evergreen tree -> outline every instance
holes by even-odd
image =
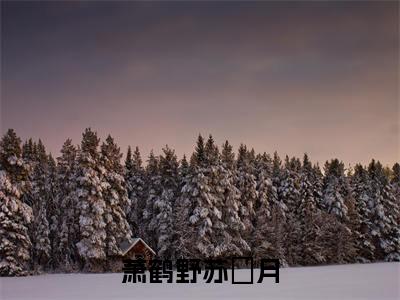
[[[197,258],[210,258],[215,257],[214,236],[214,231],[212,219],[220,219],[222,216],[218,210],[214,210],[215,199],[211,184],[212,178],[210,175],[210,167],[208,163],[213,157],[215,153],[214,147],[210,142],[208,146],[208,153],[206,153],[206,148],[204,144],[204,140],[201,135],[198,137],[196,149],[191,158],[191,170],[184,180],[185,183],[182,189],[180,197],[177,204],[177,226],[178,230],[177,235],[179,239],[177,250],[179,256]]]
[[[102,193],[105,204],[104,217],[106,236],[106,253],[109,257],[121,254],[120,243],[126,240],[131,240],[132,234],[126,216],[125,212],[130,203],[124,177],[124,170],[121,161],[122,155],[119,148],[115,143],[113,138],[109,135],[101,146],[101,156],[100,158],[103,176],[106,183]]]
[[[76,242],[79,237],[79,217],[80,213],[78,207],[77,209],[78,204],[76,196],[77,180],[74,179],[77,172],[77,149],[72,143],[71,139],[67,139],[63,145],[61,151],[61,156],[57,158],[57,174],[56,172],[57,191],[56,198],[59,205],[59,210],[61,211],[59,223],[59,236],[58,243],[55,250],[59,265],[63,270],[70,271],[78,269],[78,252],[76,246]]]
[[[357,259],[363,262],[373,261],[374,257],[375,247],[373,243],[373,238],[370,230],[372,226],[371,219],[371,212],[367,205],[370,203],[371,191],[368,174],[367,170],[361,165],[357,164],[354,169],[354,173],[351,179],[352,190],[355,206],[355,211],[350,219],[353,222],[351,228],[354,235],[355,246],[357,250]]]
[[[51,257],[51,253],[50,228],[47,211],[52,193],[49,183],[50,178],[48,157],[44,145],[40,139],[36,148],[32,179],[32,187],[31,196],[32,194],[34,220],[32,228],[32,239],[34,243],[33,256],[35,269],[39,270],[43,268],[48,269]]]
[[[24,199],[27,193],[28,194],[31,188],[29,178],[30,166],[26,164],[22,157],[21,139],[18,137],[13,129],[9,129],[0,141],[0,164],[1,168],[5,171],[7,176],[12,184],[16,185],[16,188],[20,190]]]
[[[156,238],[157,252],[159,256],[165,259],[173,257],[172,241],[173,235],[174,214],[173,209],[175,206],[175,200],[178,196],[179,183],[178,172],[178,162],[174,151],[167,146],[163,150],[163,155],[160,156],[159,167],[161,178],[161,184],[162,190],[160,198],[153,203],[153,209],[154,217],[152,226],[154,226],[157,236]]]
[[[321,249],[322,247],[316,242],[323,234],[317,221],[321,219],[321,212],[317,207],[318,199],[316,199],[321,193],[314,184],[317,180],[318,176],[309,159],[307,154],[305,154],[303,160],[303,164],[300,172],[299,183],[300,204],[296,216],[299,221],[299,226],[296,231],[300,237],[300,246],[301,250],[297,259],[300,265],[314,265],[326,262],[325,258],[323,257]]]
[[[104,220],[106,205],[103,193],[108,188],[108,183],[104,181],[104,176],[105,170],[99,167],[99,151],[98,153],[99,140],[96,133],[88,127],[83,134],[80,150],[77,157],[76,180],[76,189],[79,213],[79,241],[76,245],[80,256],[86,270],[92,271],[101,270],[106,256],[106,224]]]
[[[323,199],[322,206],[328,213],[336,215],[339,219],[343,221],[347,218],[347,208],[345,204],[345,199],[350,193],[348,185],[347,180],[344,173],[344,164],[337,159],[333,159],[325,164],[325,171],[324,186]]]
[[[29,227],[33,217],[32,210],[29,206],[22,201],[23,194],[27,191],[29,184],[27,181],[28,177],[28,170],[21,156],[21,141],[12,129],[9,129],[0,142],[0,276],[16,276],[27,275],[31,258],[31,248],[32,246],[29,234]]]
[[[372,231],[371,233],[374,237],[377,251],[376,255],[377,259],[393,260],[396,261],[400,260],[400,230],[396,221],[397,217],[399,213],[399,209],[396,202],[387,176],[381,164],[372,160],[368,167],[371,190],[372,194],[368,206],[371,211],[372,227]]]
[[[8,177],[5,171],[0,168],[0,276],[14,276],[27,275],[29,270],[31,243],[29,235],[28,228],[32,218],[32,211],[30,207],[21,201],[21,192],[11,181]]]
[[[214,181],[215,192],[214,215],[219,218],[214,218],[213,226],[215,227],[214,234],[214,244],[217,257],[242,256],[251,252],[250,244],[242,237],[242,232],[245,228],[245,224],[240,217],[240,192],[235,185],[237,179],[236,174],[235,156],[231,146],[227,140],[222,146],[221,157],[217,162]]]
[[[180,187],[183,187],[182,182],[183,184],[183,180],[182,179],[186,177],[189,173],[190,171],[190,167],[189,163],[188,163],[185,155],[183,155],[183,157],[180,162],[179,167],[179,171],[178,169],[180,181]]]
[[[141,154],[138,147],[135,148],[133,155],[130,146],[127,152],[125,163],[125,179],[127,186],[128,192],[128,196],[130,200],[131,204],[128,213],[128,220],[130,224],[132,232],[137,236],[143,236],[142,223],[143,225],[143,212],[145,208],[146,203],[145,194],[145,177],[144,170],[142,166]]]
[[[400,165],[399,163],[395,163],[392,168],[392,175],[391,182],[393,193],[394,196],[398,207],[400,207]],[[396,220],[399,225],[400,223],[400,214]]]
[[[281,174],[280,180],[280,184],[278,190],[278,194],[280,201],[284,202],[288,209],[289,213],[294,213],[297,209],[300,204],[300,197],[299,174],[300,164],[293,158],[291,161],[287,155],[285,159],[285,164]]]
[[[149,156],[148,163],[146,169],[146,187],[147,185],[146,196],[147,196],[145,208],[143,212],[143,223],[144,231],[143,235],[151,246],[151,247],[156,248],[157,242],[157,232],[156,234],[157,227],[156,216],[154,210],[154,204],[160,200],[161,195],[162,191],[161,184],[161,178],[159,164],[159,158],[154,155],[153,151],[151,151]]]
[[[248,151],[245,145],[241,144],[238,151],[237,168],[237,181],[236,185],[241,193],[240,204],[241,202],[240,211],[240,216],[245,226],[242,234],[244,238],[247,242],[250,242],[254,230],[255,214],[254,206],[257,200],[258,195],[257,190],[257,186],[256,179],[254,175],[254,165],[252,164],[251,155]]]

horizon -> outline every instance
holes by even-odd
[[[223,145],[226,141],[232,146],[232,150],[237,160],[238,151],[241,144],[243,144],[249,151],[254,150],[256,155],[259,154],[267,154],[273,159],[274,152],[277,152],[283,166],[286,155],[290,158],[296,158],[303,162],[304,155],[307,155],[313,165],[318,165],[322,172],[324,173],[324,167],[325,163],[337,159],[344,164],[345,170],[346,171],[353,169],[356,165],[361,164],[366,169],[372,160],[381,163],[383,167],[392,169],[393,165],[400,163],[397,161],[392,164],[386,164],[379,159],[380,158],[373,157],[366,163],[357,162],[353,164],[345,161],[339,157],[333,157],[329,158],[324,161],[316,161],[309,153],[305,152],[301,155],[297,156],[292,156],[286,153],[280,153],[275,150],[271,152],[261,151],[257,151],[253,146],[242,143],[236,146],[232,144],[229,140],[225,140],[220,143],[216,140],[212,134],[198,134],[194,140],[191,152],[178,155],[175,148],[171,145],[167,144],[158,149],[152,149],[147,153],[143,153],[142,148],[138,145],[134,145],[128,144],[127,148],[123,149],[111,133],[104,136],[99,136],[95,128],[87,127],[95,132],[100,140],[98,149],[100,152],[100,147],[109,134],[113,138],[116,144],[120,149],[122,155],[121,162],[124,164],[128,148],[129,146],[133,152],[137,146],[139,149],[142,161],[142,166],[146,166],[149,158],[150,152],[153,152],[156,157],[162,156],[164,147],[168,147],[174,151],[178,161],[180,162],[183,158],[184,155],[189,162],[191,156],[195,151],[196,143],[199,136],[202,136],[205,142],[211,135],[220,153]],[[61,155],[62,144],[56,154],[52,152],[48,149],[45,141],[39,137],[38,139],[31,139],[35,144],[40,140],[45,147],[47,153],[55,159]],[[76,147],[80,147],[81,140],[77,141],[72,140],[72,144]],[[17,137],[21,138],[21,146],[31,138],[26,139],[22,139],[16,131]],[[65,141],[71,138],[67,137]],[[15,130],[10,128],[5,131],[10,129]]]

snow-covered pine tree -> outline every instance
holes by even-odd
[[[190,171],[190,167],[185,154],[183,157],[180,162],[178,171],[180,180],[180,187],[183,187],[183,181],[182,179],[186,177],[189,173]]]
[[[174,259],[181,257],[185,257],[185,255],[182,251],[182,241],[181,236],[182,232],[181,230],[182,226],[186,224],[185,216],[184,211],[187,208],[181,207],[182,197],[180,196],[182,190],[185,185],[185,181],[191,172],[191,168],[187,160],[186,155],[183,155],[183,158],[180,160],[178,170],[179,187],[178,188],[179,197],[175,201],[175,206],[173,210],[174,218],[174,229],[172,246],[174,250]]]
[[[277,152],[275,150],[271,167],[269,161],[269,156],[263,155],[256,160],[257,183],[258,199],[258,204],[255,227],[255,232],[252,250],[256,259],[261,258],[278,258],[282,266],[288,266],[284,245],[285,233],[285,224],[287,220],[287,215],[288,209],[286,205],[278,196],[278,189],[280,185],[280,181],[282,174],[281,161]],[[271,178],[271,187],[268,181],[269,177]],[[265,195],[267,201],[265,201]]]
[[[143,224],[139,225],[143,227],[143,235],[147,242],[152,248],[156,248],[157,242],[157,227],[156,216],[154,210],[154,203],[160,200],[161,195],[162,191],[161,184],[161,178],[159,166],[159,158],[154,155],[153,151],[151,151],[149,156],[148,163],[146,167],[146,205],[143,211]]]
[[[33,138],[31,138],[26,141],[25,142],[22,147],[22,157],[25,163],[30,163],[34,161],[35,159],[35,153],[36,151],[34,143],[32,139]]]
[[[51,257],[50,261],[52,269],[59,266],[58,257],[56,251],[60,241],[60,224],[62,212],[59,208],[59,204],[57,196],[58,185],[57,180],[57,167],[56,162],[50,152],[47,159],[48,165],[47,179],[48,191],[47,216],[50,231],[49,236],[50,241],[51,245]]]
[[[67,139],[63,145],[61,151],[61,155],[57,159],[57,170],[56,174],[57,188],[56,198],[61,212],[59,223],[59,242],[55,249],[58,265],[62,270],[69,271],[77,270],[79,268],[78,263],[79,262],[78,253],[76,246],[79,236],[79,212],[76,194],[76,186],[77,182],[75,178],[77,162],[77,149],[72,143],[72,139]]]
[[[313,165],[313,173],[312,171],[313,177],[311,178],[311,182],[314,192],[314,197],[316,201],[317,207],[322,210],[323,196],[323,183],[324,175],[323,175],[319,165],[317,161],[317,163]]]
[[[99,140],[97,133],[88,128],[84,132],[79,153],[77,158],[76,179],[76,189],[79,214],[79,234],[77,246],[78,252],[86,270],[91,271],[102,270],[106,256],[106,224],[104,221],[104,215],[106,207],[103,194],[109,184],[104,179],[104,171],[99,166],[99,151],[98,153]]]
[[[378,259],[384,259],[390,261],[400,261],[400,229],[396,221],[399,213],[399,208],[394,197],[388,178],[381,164],[372,160],[368,167],[368,171],[370,179],[371,193],[370,202],[368,206],[371,211],[372,227],[372,234],[375,239],[375,246],[377,250],[376,257]]]
[[[174,150],[167,146],[163,149],[163,153],[159,159],[159,169],[161,177],[161,185],[162,189],[160,197],[153,203],[153,214],[154,216],[150,225],[156,233],[156,244],[157,254],[164,259],[171,259],[175,254],[172,247],[174,224],[174,213],[175,201],[179,194],[178,162]]]
[[[33,256],[34,268],[39,271],[43,269],[48,269],[50,266],[51,253],[50,228],[47,209],[48,209],[50,200],[52,196],[52,191],[49,182],[50,178],[48,157],[44,145],[40,139],[37,144],[33,168],[32,183],[31,181],[32,189],[31,193],[33,204],[32,206],[33,210],[34,220],[32,228]]]
[[[283,175],[282,161],[281,160],[277,152],[275,151],[273,156],[272,167],[272,183],[274,188],[271,193],[270,197],[270,201],[273,207],[274,206],[279,206],[279,210],[281,210],[281,213],[276,213],[276,215],[278,215],[285,216],[288,211],[288,207],[287,206],[282,200],[279,195],[279,190],[281,183],[281,179]]]
[[[254,206],[257,200],[258,195],[257,190],[257,186],[256,179],[254,175],[254,166],[251,160],[251,154],[247,149],[246,145],[241,144],[238,151],[237,166],[237,179],[236,186],[239,190],[241,194],[240,203],[241,203],[240,210],[240,216],[242,221],[245,225],[242,235],[245,240],[249,243],[251,243],[251,240],[254,229],[255,213]]]
[[[210,171],[209,159],[213,157],[213,153],[215,149],[206,153],[206,148],[203,137],[199,135],[195,151],[191,158],[191,165],[190,172],[184,180],[185,184],[182,189],[180,198],[177,203],[176,222],[178,230],[177,235],[179,239],[178,247],[177,251],[179,256],[202,259],[215,257],[214,236],[212,219],[218,219],[219,213],[214,210],[215,196],[213,192]],[[211,150],[209,144],[208,148]]]
[[[375,248],[372,237],[371,232],[372,223],[370,218],[371,212],[368,207],[368,203],[370,203],[371,190],[370,189],[368,173],[366,169],[361,164],[357,164],[354,169],[354,172],[351,178],[351,184],[356,213],[357,215],[352,217],[349,222],[353,222],[351,228],[353,233],[355,246],[357,251],[357,260],[364,262],[374,261],[374,256]]]
[[[213,222],[214,232],[214,239],[215,253],[216,257],[222,257],[241,256],[249,254],[251,250],[248,242],[246,242],[242,236],[242,232],[245,228],[245,225],[240,217],[240,192],[235,185],[237,179],[237,175],[235,161],[235,156],[231,146],[227,140],[223,145],[220,157],[216,162],[214,176],[215,197],[214,210],[215,221]]]
[[[321,212],[317,207],[318,199],[315,198],[322,193],[316,189],[319,187],[314,185],[317,180],[318,176],[309,159],[308,155],[304,153],[303,162],[299,176],[299,189],[300,203],[296,217],[298,220],[299,227],[294,232],[300,236],[300,243],[298,247],[300,251],[297,252],[297,263],[301,265],[316,265],[326,262],[322,254],[321,247],[316,241],[322,234],[319,223],[315,220],[321,220]]]
[[[299,220],[300,216],[298,212],[298,208],[300,204],[300,176],[301,162],[295,158],[290,159],[286,155],[284,167],[281,172],[278,192],[279,202],[284,203],[287,210],[285,213],[285,220],[282,219],[284,231],[283,233],[285,238],[284,240],[285,258],[289,265],[299,265],[301,250],[301,235],[299,231],[301,227]]]
[[[278,195],[280,200],[285,203],[288,208],[289,213],[295,213],[300,204],[300,198],[299,173],[301,166],[300,162],[294,158],[290,159],[286,155],[284,167],[281,174],[280,180],[280,184],[278,190]]]
[[[276,188],[273,186],[271,178],[272,176],[272,161],[270,157],[265,153],[261,155],[257,155],[255,162],[255,173],[257,185],[257,199],[255,203],[256,218],[255,223],[256,228],[263,224],[266,224],[268,219],[271,217],[271,205],[273,201],[270,199],[272,193],[276,192]]]
[[[329,162],[327,161],[324,168],[325,169],[324,186],[322,203],[322,207],[329,213],[335,215],[342,221],[346,220],[347,216],[347,208],[345,204],[345,199],[351,194],[347,179],[345,175],[344,164],[337,159],[334,159]]]
[[[276,188],[273,186],[271,178],[272,176],[272,159],[265,153],[261,155],[257,155],[255,165],[255,172],[257,184],[257,199],[255,206],[256,217],[254,222],[255,230],[252,241],[252,248],[256,259],[263,258],[270,249],[268,249],[270,245],[268,234],[271,228],[270,227],[271,213],[273,200],[271,200],[271,193],[276,192]]]
[[[29,170],[26,165],[22,159],[21,139],[18,137],[13,129],[9,129],[3,137],[0,144],[1,149],[0,154],[0,164],[13,184],[17,184],[19,189],[23,192],[30,189],[28,178]]]
[[[130,224],[132,232],[136,236],[143,236],[143,212],[146,204],[145,193],[145,177],[144,170],[142,166],[142,161],[140,152],[138,147],[136,147],[133,155],[130,147],[128,147],[127,155],[125,162],[125,179],[127,186],[128,192],[128,196],[130,200],[131,204],[128,213],[128,221]]]
[[[392,168],[392,177],[390,182],[391,182],[393,193],[394,196],[398,207],[400,207],[400,165],[399,163],[395,163]],[[400,224],[400,216],[398,216],[399,218],[396,220],[398,224]]]
[[[28,230],[29,225],[32,219],[32,209],[21,200],[21,191],[11,181],[8,177],[5,171],[0,164],[0,276],[16,276],[27,275],[29,271],[29,266],[31,258],[30,250],[31,250],[31,243]]]
[[[28,177],[28,170],[22,159],[21,152],[21,140],[12,129],[9,129],[0,141],[0,276],[19,276],[28,274],[31,260],[31,248],[32,246],[29,234],[29,227],[33,217],[32,211],[31,207],[22,201],[23,193],[26,192],[29,185],[27,181]]]
[[[132,234],[125,212],[130,204],[124,177],[124,170],[121,161],[122,155],[119,148],[109,134],[105,141],[101,146],[101,155],[100,159],[102,171],[104,179],[107,183],[102,193],[105,203],[104,218],[106,234],[106,255],[111,256],[119,255],[121,252],[120,243],[126,240],[131,240]]]

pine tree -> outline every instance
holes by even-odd
[[[322,206],[328,213],[336,215],[339,219],[343,221],[347,218],[347,208],[345,204],[345,199],[350,193],[348,185],[347,180],[344,173],[344,164],[337,159],[333,159],[325,164],[325,171],[324,186],[323,199]]]
[[[188,163],[185,155],[183,155],[183,157],[180,162],[179,167],[179,171],[178,169],[180,181],[180,188],[184,187],[183,186],[183,181],[182,179],[186,177],[189,173],[190,172],[190,168],[189,163]]]
[[[16,276],[27,275],[31,261],[31,250],[32,246],[29,234],[29,227],[33,217],[32,208],[22,201],[24,195],[30,188],[28,180],[28,176],[29,170],[22,159],[21,140],[12,129],[9,129],[0,141],[0,276]]]
[[[5,170],[2,169],[2,165],[0,165],[0,276],[16,276],[27,275],[29,270],[31,243],[29,235],[28,228],[32,218],[32,211],[30,207],[21,201],[21,192],[11,181],[8,177]]]
[[[302,167],[299,176],[299,186],[300,204],[296,216],[299,222],[299,226],[295,231],[300,237],[300,245],[296,245],[300,248],[300,253],[298,253],[298,263],[301,265],[314,265],[324,263],[326,261],[322,254],[321,246],[315,241],[322,236],[319,224],[315,221],[321,219],[321,212],[318,208],[318,199],[316,199],[321,193],[314,184],[317,180],[318,176],[309,159],[307,154],[304,154]]]
[[[216,163],[215,168],[214,189],[216,201],[214,203],[214,215],[217,217],[213,223],[214,231],[214,243],[216,255],[218,257],[242,256],[248,254],[251,250],[249,243],[242,237],[242,232],[245,228],[245,224],[240,217],[240,192],[235,185],[237,179],[237,175],[235,161],[235,156],[231,146],[227,140],[222,146],[221,157]]]
[[[20,184],[22,189],[23,188],[28,175],[28,171],[25,167],[22,159],[21,139],[18,137],[13,129],[9,129],[3,137],[0,143],[1,152],[0,153],[0,164],[7,173],[7,175],[11,181],[11,182]]]
[[[396,261],[400,260],[400,230],[396,221],[397,217],[399,213],[399,209],[397,205],[387,176],[381,164],[372,160],[368,167],[368,170],[372,195],[368,206],[371,211],[372,227],[372,231],[371,233],[374,237],[377,251],[376,255],[377,259],[383,259],[391,261]]]
[[[362,262],[368,262],[374,260],[375,247],[373,243],[373,238],[370,229],[372,227],[371,218],[371,212],[367,205],[370,203],[371,191],[368,174],[367,170],[361,165],[357,164],[354,169],[354,173],[351,179],[352,191],[354,200],[355,211],[350,219],[352,222],[352,229],[354,236],[355,246],[357,250],[357,259]]]
[[[128,196],[130,200],[131,204],[128,213],[128,220],[130,224],[132,232],[137,236],[143,236],[142,223],[143,225],[143,212],[145,208],[146,203],[145,194],[145,177],[144,170],[142,166],[141,154],[138,147],[135,148],[133,155],[130,146],[127,152],[125,163],[125,179],[127,186],[128,192]]]
[[[47,216],[50,231],[49,236],[51,247],[51,257],[50,261],[52,269],[59,265],[58,257],[56,251],[60,241],[60,225],[62,212],[59,209],[59,204],[57,196],[58,186],[57,179],[57,168],[56,161],[50,153],[47,158],[48,164],[47,180],[48,190]]]
[[[79,213],[79,241],[77,245],[78,252],[84,264],[85,269],[90,271],[101,270],[106,256],[106,224],[104,220],[104,215],[106,207],[103,192],[107,189],[108,184],[104,179],[104,175],[105,171],[99,167],[99,155],[98,150],[99,140],[96,133],[88,127],[83,134],[80,151],[77,158],[76,181],[76,189]]]
[[[255,204],[256,217],[255,222],[255,234],[253,235],[252,246],[256,259],[263,257],[265,255],[264,250],[266,246],[267,241],[269,238],[267,234],[270,233],[270,224],[272,205],[271,192],[276,192],[276,188],[273,186],[271,178],[272,174],[272,161],[265,152],[263,155],[258,155],[256,159],[256,170],[255,168],[257,184],[257,200]]]
[[[177,228],[179,228],[177,235],[179,239],[177,250],[179,256],[197,258],[210,258],[215,257],[214,235],[214,231],[212,219],[221,219],[220,211],[214,210],[215,196],[211,184],[210,167],[209,163],[210,159],[214,159],[215,149],[209,142],[208,153],[204,144],[204,140],[201,135],[198,137],[196,149],[191,158],[191,170],[184,180],[185,184],[182,189],[180,197],[177,204]]]
[[[76,242],[79,237],[79,217],[80,213],[78,207],[77,209],[78,204],[76,196],[76,192],[77,182],[75,178],[77,165],[77,149],[72,143],[71,139],[67,139],[63,145],[61,151],[61,156],[57,158],[57,170],[56,174],[57,190],[56,198],[59,206],[59,210],[61,211],[59,223],[59,236],[58,243],[55,250],[59,266],[66,271],[70,271],[78,269],[78,252],[76,246]]]
[[[124,177],[124,170],[121,161],[122,155],[119,148],[115,143],[113,138],[109,135],[101,146],[101,155],[100,160],[104,179],[107,183],[107,184],[102,193],[105,204],[104,218],[106,234],[106,253],[109,257],[121,254],[120,243],[126,240],[131,240],[132,234],[125,213],[126,209],[130,204]]]
[[[159,256],[165,259],[171,259],[174,255],[172,247],[174,216],[173,208],[175,207],[175,200],[178,196],[179,181],[178,176],[178,162],[174,151],[167,146],[163,150],[163,155],[160,156],[159,167],[161,178],[161,185],[162,189],[160,197],[153,203],[153,212],[154,216],[152,225],[153,225],[157,234],[156,239],[157,252]]]
[[[147,198],[146,201],[146,205],[143,212],[143,224],[144,230],[143,235],[151,246],[151,247],[156,248],[157,242],[157,235],[156,231],[157,229],[157,225],[156,216],[154,210],[154,204],[158,201],[160,201],[162,191],[161,184],[161,178],[159,164],[159,158],[154,155],[153,151],[151,151],[149,156],[148,163],[146,169],[146,183],[147,189],[146,194]]]
[[[270,199],[272,206],[277,206],[281,212],[275,214],[278,215],[285,216],[288,211],[288,206],[284,203],[279,195],[279,191],[281,184],[281,179],[283,175],[282,162],[277,152],[275,151],[274,153],[272,165],[272,183],[274,188],[271,193],[270,198]]]
[[[32,228],[32,239],[34,243],[33,256],[35,269],[41,270],[42,269],[48,269],[51,257],[51,242],[49,237],[50,235],[50,226],[48,218],[48,209],[50,200],[52,196],[52,192],[49,183],[50,178],[48,157],[44,146],[41,140],[39,140],[36,148],[32,179],[32,187],[31,196],[32,194],[34,220]]]
[[[289,213],[294,213],[297,209],[300,204],[300,194],[299,177],[300,163],[293,158],[291,161],[287,155],[285,159],[285,164],[281,174],[280,180],[280,184],[278,190],[278,194],[280,201],[284,202],[288,209]]]
[[[257,200],[258,195],[257,190],[257,186],[256,179],[254,175],[254,165],[252,164],[251,155],[248,151],[245,145],[241,144],[238,151],[237,168],[237,181],[236,185],[241,193],[240,204],[241,202],[240,211],[240,216],[242,221],[245,225],[245,228],[243,232],[243,236],[246,241],[250,243],[254,229],[255,213],[254,206]]]
[[[399,163],[395,163],[392,168],[392,175],[391,182],[394,198],[395,196],[396,202],[398,207],[400,207],[400,165]],[[396,220],[399,225],[400,223],[400,214]]]

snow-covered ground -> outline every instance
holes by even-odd
[[[152,284],[148,283],[122,284],[122,274],[59,274],[36,276],[21,278],[0,278],[0,300],[17,299],[38,299],[42,300],[71,299],[210,299],[400,299],[400,263],[378,263],[376,264],[291,268],[281,269],[280,284],[275,284],[273,278],[265,278],[264,283],[249,285],[231,285],[229,273],[229,283],[217,284],[198,283],[194,284]],[[244,277],[247,271],[239,270],[239,277]],[[254,270],[256,281],[258,274],[258,270]]]

